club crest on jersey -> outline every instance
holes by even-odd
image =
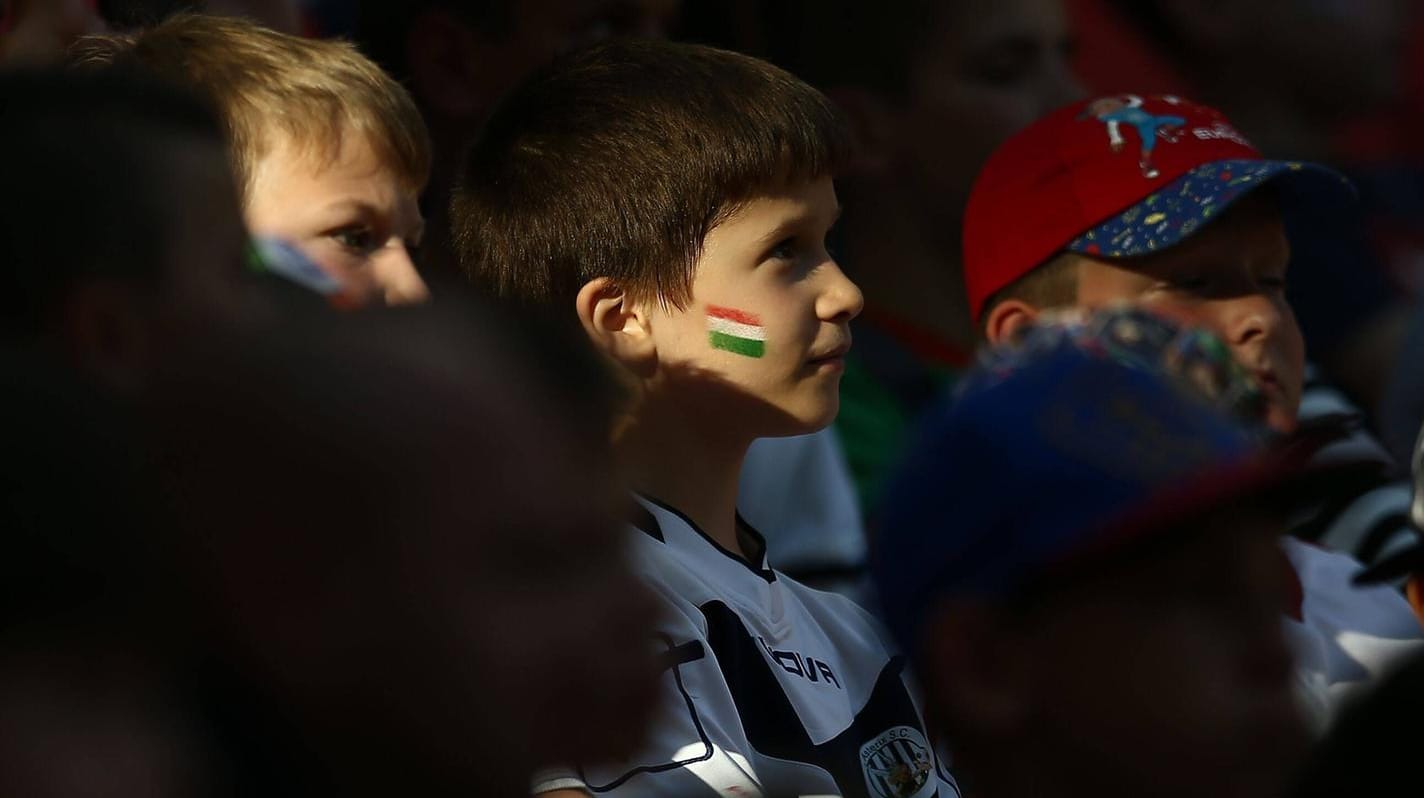
[[[934,792],[935,786],[932,780],[934,766],[932,760],[930,747],[923,734],[912,726],[894,726],[860,747],[860,760],[869,793],[878,798],[925,798]]]

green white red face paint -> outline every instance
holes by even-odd
[[[765,354],[766,334],[758,316],[739,310],[731,308],[709,305],[706,310],[709,342],[713,348],[752,358],[761,358]]]

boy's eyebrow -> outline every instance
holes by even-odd
[[[769,245],[777,243],[787,236],[792,231],[815,220],[815,214],[811,212],[800,212],[782,221],[774,228],[757,240],[759,244]],[[843,210],[841,205],[837,204],[826,228],[834,227],[841,217]]]
[[[362,217],[369,218],[378,216],[382,213],[375,205],[368,201],[361,199],[347,197],[335,201],[325,206],[324,211],[330,213],[353,211]],[[426,231],[426,221],[421,215],[417,206],[414,211],[416,224],[414,232],[410,237],[409,242],[418,242],[422,240]],[[399,207],[396,211],[397,218],[400,214]]]
[[[378,215],[377,208],[371,203],[365,200],[348,197],[344,197],[326,204],[322,209],[327,212],[353,211],[362,216],[373,216]]]

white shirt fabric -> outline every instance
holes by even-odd
[[[867,564],[868,546],[862,512],[848,465],[833,426],[808,435],[759,439],[752,444],[744,461],[740,479],[738,505],[743,517],[754,527],[767,531],[767,556],[782,571],[848,597],[865,607],[869,596]]]
[[[573,787],[616,796],[842,796],[861,798],[959,798],[958,787],[938,761],[927,736],[900,657],[892,652],[887,635],[870,615],[845,597],[808,588],[768,567],[760,535],[743,522],[748,539],[743,548],[762,548],[762,555],[749,562],[719,546],[676,510],[640,497],[643,513],[635,522],[634,566],[661,598],[665,613],[658,632],[670,664],[662,676],[662,704],[645,750],[628,762],[547,771],[534,791]]]
[[[1386,585],[1356,586],[1351,581],[1363,566],[1349,556],[1288,537],[1283,539],[1283,546],[1300,582],[1302,590],[1301,620],[1286,618],[1286,636],[1295,657],[1299,692],[1318,731],[1323,731],[1343,702],[1415,653],[1424,652],[1424,632],[1411,608],[1398,591]]]

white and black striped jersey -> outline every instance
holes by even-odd
[[[1321,506],[1292,532],[1298,537],[1348,554],[1367,565],[1372,565],[1419,545],[1419,533],[1409,521],[1413,487],[1405,468],[1398,463],[1364,424],[1362,412],[1341,392],[1320,378],[1317,370],[1312,366],[1307,369],[1299,416],[1301,428],[1335,429],[1334,439],[1316,454],[1316,462],[1322,464],[1332,462],[1373,463],[1378,467],[1374,473],[1362,472],[1350,481],[1334,486],[1334,490],[1321,498]]]
[[[887,635],[869,614],[844,597],[811,589],[767,567],[763,538],[739,518],[744,550],[759,553],[751,562],[720,547],[678,511],[651,500],[639,500],[634,549],[635,565],[665,605],[660,635],[669,663],[662,676],[662,705],[644,751],[629,762],[553,770],[540,775],[536,792],[565,787],[583,788],[596,795],[641,796],[843,796],[859,798],[958,798],[959,791],[929,741],[901,659],[891,650]]]
[[[1296,673],[1307,709],[1321,728],[1326,726],[1340,704],[1374,683],[1381,674],[1424,649],[1424,633],[1406,599],[1392,586],[1354,584],[1364,564],[1375,565],[1419,546],[1419,534],[1410,522],[1411,484],[1398,476],[1398,465],[1364,425],[1361,412],[1339,391],[1322,380],[1314,367],[1309,367],[1299,415],[1300,427],[1325,433],[1329,442],[1314,455],[1315,463],[1369,463],[1375,466],[1339,480],[1314,498],[1316,504],[1299,519],[1285,545],[1300,586],[1300,602],[1285,625],[1296,663]]]

